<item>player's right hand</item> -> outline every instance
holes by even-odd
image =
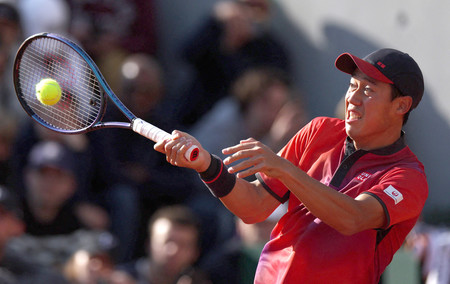
[[[209,166],[211,162],[211,157],[208,151],[206,151],[194,137],[182,131],[174,130],[170,138],[157,142],[154,146],[155,150],[162,153],[166,155],[166,160],[171,164],[180,167],[184,167],[193,169],[199,172],[207,171],[206,170]],[[193,161],[188,161],[184,156],[186,152],[192,145],[197,145],[199,149],[199,154],[197,159]]]

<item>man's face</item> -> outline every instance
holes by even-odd
[[[192,265],[197,260],[199,252],[197,243],[198,239],[198,233],[196,229],[190,226],[177,225],[164,218],[154,221],[150,243],[151,255],[153,261],[164,273],[176,275],[186,268]]]
[[[345,122],[347,135],[353,140],[357,149],[362,149],[369,150],[381,147],[386,146],[385,142],[392,140],[392,135],[398,135],[398,119],[401,118],[396,111],[395,101],[391,97],[392,92],[391,85],[371,78],[364,74],[357,68],[350,81],[350,85],[346,94],[345,103],[346,110],[345,115]]]
[[[289,96],[289,89],[285,86],[281,84],[275,84],[266,89],[261,99],[256,99],[252,102],[247,111],[247,119],[249,124],[252,129],[251,134],[257,139],[258,139],[267,134],[279,114],[280,111],[287,101]]]
[[[61,207],[68,199],[72,197],[76,190],[76,180],[73,174],[59,168],[45,166],[37,169],[30,169],[27,174],[27,179],[26,179],[30,201],[37,206],[57,208]]]

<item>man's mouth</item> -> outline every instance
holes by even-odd
[[[361,119],[361,115],[353,111],[348,111],[347,117],[347,121],[352,121]]]

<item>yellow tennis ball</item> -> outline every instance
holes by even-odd
[[[60,86],[56,80],[48,78],[44,79],[42,79],[36,86],[36,95],[38,99],[42,104],[47,105],[54,105],[59,102],[60,98],[61,100],[62,91]]]

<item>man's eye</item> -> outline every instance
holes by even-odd
[[[371,93],[372,91],[373,90],[369,87],[365,87],[364,90],[365,93],[368,94],[366,93]]]

